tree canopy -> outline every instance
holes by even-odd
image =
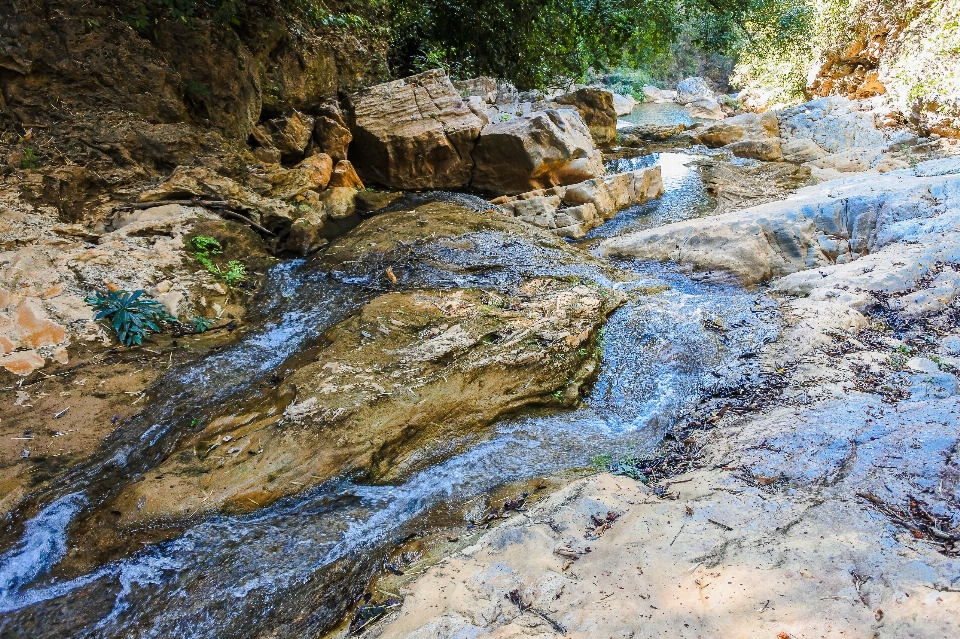
[[[802,44],[812,0],[276,0],[272,3],[266,0],[104,0],[123,8],[124,19],[146,34],[157,20],[213,19],[236,27],[267,10],[284,9],[322,27],[366,32],[389,42],[391,68],[398,77],[440,65],[459,77],[487,75],[512,81],[519,89],[541,88],[581,80],[590,69],[601,70],[622,66],[641,68],[657,65],[670,56],[671,46],[681,38],[705,53],[720,53],[735,56],[746,49],[764,54],[779,53]]]

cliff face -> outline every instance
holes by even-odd
[[[0,134],[22,136],[28,128],[39,128],[71,139],[62,148],[37,150],[85,166],[103,161],[149,174],[189,162],[232,141],[243,142],[261,119],[273,117],[294,108],[305,111],[386,76],[386,44],[361,29],[324,25],[324,20],[305,21],[272,2],[247,1],[234,22],[196,18],[185,20],[163,19],[134,27],[138,2],[84,2],[80,0],[0,0]]]
[[[888,94],[899,110],[907,115],[913,123],[926,131],[952,137],[960,137],[960,0],[908,0],[897,2],[886,0],[855,0],[853,19],[845,35],[822,55],[821,64],[807,90],[808,98],[839,95],[856,99]]]

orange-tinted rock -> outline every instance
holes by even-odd
[[[33,351],[21,351],[0,356],[0,366],[17,375],[25,376],[42,367],[45,363],[43,358]]]
[[[334,188],[341,187],[358,189],[364,189],[364,184],[356,172],[351,162],[345,160],[341,160],[333,171],[329,181],[329,187]]]
[[[21,341],[24,345],[34,348],[45,345],[54,345],[63,342],[66,338],[66,330],[58,324],[41,316],[38,311],[30,302],[25,300],[16,309],[14,316],[21,333]]]

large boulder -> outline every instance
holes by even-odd
[[[516,118],[505,122],[494,122],[484,127],[473,151],[474,168],[471,186],[480,190],[497,193],[514,194],[561,185],[573,184],[605,173],[600,152],[596,149],[589,131],[578,114],[571,110],[548,110],[534,113],[529,117]]]
[[[718,102],[711,98],[703,98],[686,105],[692,118],[703,119],[719,120],[727,117],[722,107]]]
[[[600,145],[610,144],[616,140],[616,133],[617,113],[614,107],[614,98],[611,92],[595,88],[584,88],[573,92],[558,96],[554,100],[557,104],[572,106],[578,111],[588,128],[596,143]]]
[[[269,176],[271,187],[268,196],[284,200],[293,199],[309,190],[319,191],[325,189],[330,181],[334,163],[328,154],[319,153],[304,160],[292,169],[277,171]]]
[[[700,77],[691,77],[679,82],[677,86],[677,94],[676,101],[681,104],[688,104],[705,99],[714,100],[714,94],[704,79]]]
[[[370,87],[349,97],[353,138],[350,148],[350,158],[364,181],[399,189],[435,189],[464,187],[469,183],[473,165],[471,151],[483,124],[456,90],[443,70],[436,69],[411,77]]]
[[[629,115],[633,110],[637,103],[633,97],[628,95],[627,96],[616,93],[613,93],[613,104],[616,115],[621,116]]]
[[[774,161],[782,159],[781,145],[778,119],[775,113],[769,112],[761,115],[749,113],[733,117],[697,130],[692,137],[692,141],[713,148],[726,148],[738,156],[768,161]]]
[[[339,107],[336,103],[327,103],[316,109],[316,113],[313,132],[314,141],[318,150],[329,155],[336,162],[346,160],[348,148],[353,137],[348,124]]]

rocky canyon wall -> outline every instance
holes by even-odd
[[[924,131],[952,137],[960,137],[960,0],[854,0],[851,9],[852,19],[842,38],[822,54],[819,67],[807,88],[808,98],[836,95],[859,99],[887,94],[898,109]]]

